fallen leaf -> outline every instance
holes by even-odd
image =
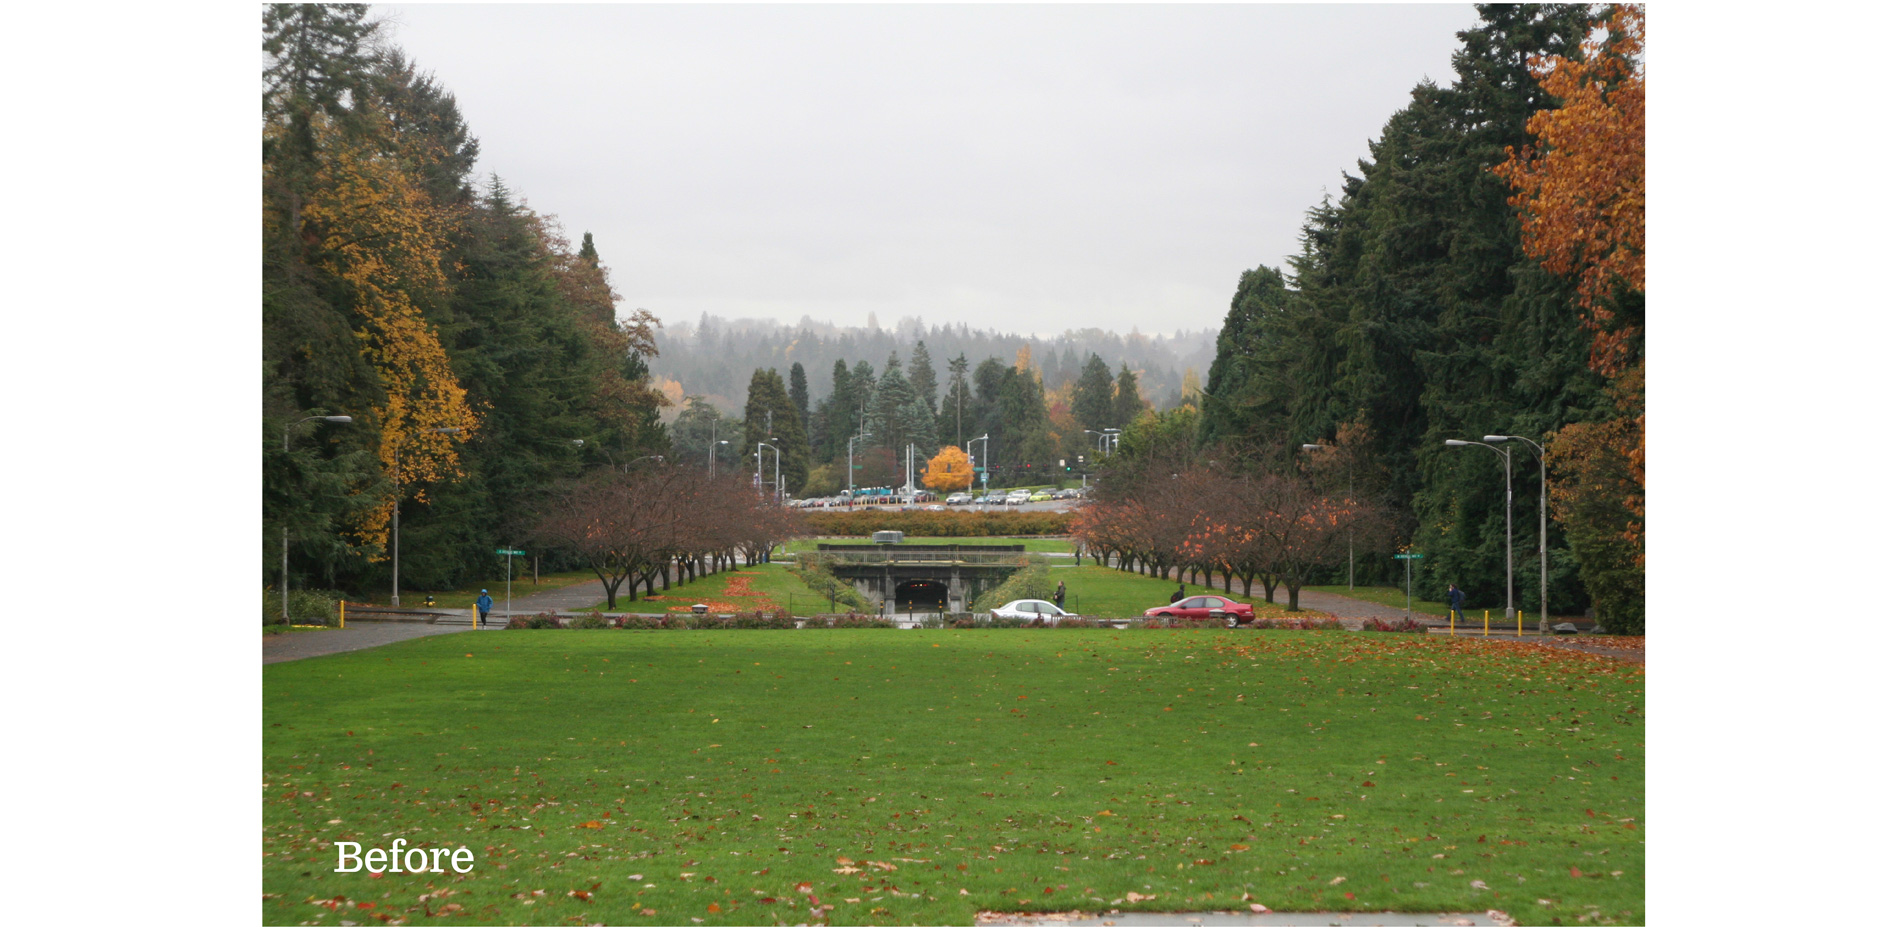
[[[1248,906],[1253,913],[1272,913],[1270,909],[1263,905],[1258,903],[1253,903]]]

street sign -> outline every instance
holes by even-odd
[[[1423,554],[1399,554],[1394,556],[1394,559],[1409,560],[1423,559]]]
[[[526,556],[526,551],[502,549],[498,549],[494,552],[498,555]]]

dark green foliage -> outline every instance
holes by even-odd
[[[787,375],[787,391],[792,405],[798,416],[800,425],[808,437],[811,432],[811,416],[807,376],[802,363],[794,362],[791,366]]]
[[[803,489],[809,469],[808,446],[800,417],[776,370],[755,370],[746,401],[741,457],[755,457],[755,471],[767,485],[773,481],[775,463],[787,493],[795,496]],[[760,449],[760,443],[779,448],[776,456],[768,449]]]
[[[1135,420],[1149,405],[1139,394],[1137,375],[1124,364],[1117,377],[1115,395],[1112,407],[1112,416],[1114,427],[1125,428]]]
[[[1408,106],[1394,115],[1338,195],[1309,211],[1290,281],[1268,268],[1242,274],[1208,380],[1200,441],[1266,449],[1266,459],[1286,459],[1299,444],[1334,439],[1343,423],[1362,422],[1371,434],[1370,458],[1355,495],[1398,516],[1399,535],[1423,555],[1418,580],[1441,588],[1456,581],[1476,607],[1498,607],[1504,601],[1504,477],[1496,456],[1474,448],[1447,448],[1444,439],[1515,433],[1541,441],[1565,424],[1608,414],[1602,380],[1586,370],[1587,338],[1579,331],[1568,282],[1552,278],[1524,257],[1507,186],[1490,172],[1507,145],[1526,145],[1525,122],[1534,111],[1552,105],[1527,69],[1531,55],[1574,53],[1587,25],[1587,8],[1567,5],[1483,5],[1478,26],[1461,33],[1452,86],[1418,85]],[[1537,466],[1527,447],[1515,449],[1513,526],[1518,604],[1536,608]],[[1554,612],[1582,609],[1585,590],[1561,530],[1552,522],[1549,605]],[[1403,570],[1385,552],[1361,561],[1360,580],[1394,578]]]
[[[915,394],[927,402],[930,412],[934,416],[937,410],[937,381],[930,354],[923,341],[919,340],[913,350],[907,373],[908,378]]]
[[[1072,411],[1076,420],[1083,428],[1099,432],[1114,426],[1114,381],[1107,365],[1098,355],[1091,353],[1083,365],[1073,393]]]

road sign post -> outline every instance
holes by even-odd
[[[1407,603],[1406,610],[1408,614],[1412,612],[1412,561],[1422,559],[1422,554],[1408,553],[1394,555],[1394,559],[1404,560],[1406,567],[1406,573]]]
[[[512,611],[512,556],[525,556],[527,552],[510,549],[498,549],[494,552],[499,555],[507,555],[507,572],[505,578],[506,602],[504,614],[511,617]]]

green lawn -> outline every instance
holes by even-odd
[[[1084,557],[1083,566],[1052,569],[1051,578],[1066,582],[1068,594],[1064,604],[1065,610],[1094,617],[1109,618],[1138,617],[1147,609],[1167,604],[1180,582],[1097,566]],[[1262,598],[1223,593],[1219,586],[1202,586],[1187,583],[1186,594],[1190,596],[1208,594],[1223,595],[1236,601],[1255,604],[1256,617],[1272,618],[1320,614],[1309,609],[1294,612],[1286,609],[1284,588],[1280,593],[1281,602],[1269,603]],[[1058,559],[1051,562],[1058,566],[1064,562]]]
[[[455,923],[703,923],[970,924],[976,910],[1243,910],[1247,897],[1276,910],[1504,910],[1523,923],[1642,923],[1645,909],[1643,668],[1507,644],[1404,635],[1229,630],[1123,632],[1045,629],[1001,631],[509,631],[450,635],[263,667],[263,921],[332,924],[450,913]],[[335,873],[338,840],[385,848],[396,836],[426,848],[468,846],[477,861],[471,874]]]
[[[1001,545],[1022,544],[1026,551],[1072,553],[1076,547],[1068,538],[965,537],[959,538],[907,537],[900,544],[908,545],[968,544],[973,545]],[[819,543],[871,544],[869,537],[814,537],[798,539],[785,545],[785,549],[793,552],[816,551]]]
[[[644,598],[630,603],[624,595],[615,603],[614,612],[652,613],[684,609],[695,603],[705,603],[714,614],[785,608],[802,615],[829,611],[829,602],[814,592],[779,562],[746,567],[707,576],[657,592],[658,598]],[[594,610],[607,611],[605,599],[592,606]]]

